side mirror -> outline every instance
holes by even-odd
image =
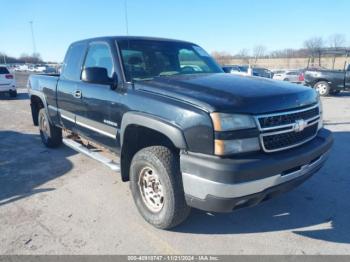
[[[98,67],[89,67],[83,69],[81,78],[83,82],[92,83],[106,85],[110,85],[112,90],[116,89],[118,82],[118,78],[116,72],[111,79],[108,75],[108,73],[106,68]]]

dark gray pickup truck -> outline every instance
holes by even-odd
[[[304,75],[305,79],[305,84],[309,86],[314,87],[317,92],[322,96],[325,96],[337,94],[343,90],[350,89],[350,64],[348,64],[345,70],[307,70]]]
[[[130,188],[137,208],[146,221],[159,228],[171,228],[185,220],[191,207],[214,212],[229,212],[236,208],[252,206],[293,188],[300,184],[320,169],[324,163],[333,142],[331,132],[323,128],[321,103],[315,90],[302,86],[253,77],[243,77],[225,74],[215,61],[201,48],[195,44],[188,42],[154,38],[134,37],[104,37],[75,42],[68,49],[60,75],[32,75],[28,83],[33,121],[39,128],[42,141],[47,147],[58,147],[62,142],[120,172],[123,181],[130,181]]]

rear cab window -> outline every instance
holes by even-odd
[[[70,46],[67,52],[63,65],[61,79],[69,80],[74,81],[79,81],[80,79],[82,64],[82,62],[84,58],[86,47],[86,43],[84,42],[78,42],[80,43],[75,43]]]

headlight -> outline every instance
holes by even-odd
[[[249,152],[261,150],[260,149],[259,139],[256,137],[253,138],[238,139],[232,140],[215,140],[215,154],[220,156],[239,153]]]
[[[213,122],[215,132],[216,131],[231,131],[235,130],[244,129],[255,128],[256,126],[255,122],[252,116],[239,114],[234,114],[218,113],[214,112],[216,113],[211,113],[211,117]]]
[[[256,128],[256,125],[253,117],[249,115],[237,114],[216,113],[212,113],[211,116],[215,132],[235,131],[238,130]],[[214,145],[214,150],[215,154],[220,156],[239,153],[249,152],[256,151],[260,150],[260,146],[258,137],[251,137],[253,138],[234,139],[226,140],[216,139]]]

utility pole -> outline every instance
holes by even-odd
[[[33,25],[33,21],[29,21],[31,32],[32,39],[33,51],[33,55],[37,54],[36,53],[36,47],[34,34]]]
[[[128,22],[128,15],[127,4],[127,0],[124,0],[125,17],[126,30],[126,34],[127,36],[129,35]]]

